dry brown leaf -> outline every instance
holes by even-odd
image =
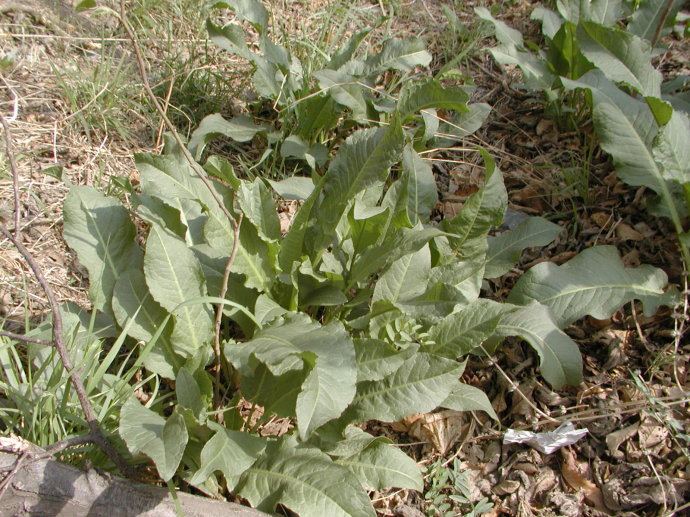
[[[421,414],[412,415],[403,419],[403,423],[408,427],[407,433],[419,440],[429,442],[438,453],[446,454],[460,439],[468,431],[469,425],[464,413],[451,410],[446,410],[437,413]]]
[[[602,212],[598,212],[591,215],[590,218],[597,226],[603,229],[607,229],[610,225],[613,219],[610,213]]]
[[[562,448],[561,453],[563,460],[561,467],[561,473],[568,485],[575,490],[581,490],[586,500],[594,506],[599,511],[611,514],[610,510],[604,504],[602,492],[598,486],[584,476],[581,472],[576,460],[575,455],[569,448]]]
[[[615,232],[617,237],[622,240],[641,241],[645,238],[641,233],[634,229],[629,225],[624,223],[620,223],[620,224],[616,226]]]
[[[637,423],[611,433],[606,436],[606,444],[610,454],[615,457],[620,454],[617,449],[627,440],[636,434],[639,427],[639,423]]]

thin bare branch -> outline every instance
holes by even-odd
[[[9,123],[15,121],[18,115],[18,98],[7,82],[6,84],[14,98],[13,116],[7,119],[0,115],[0,122],[4,129],[4,133],[6,148],[6,153],[8,160],[10,166],[13,184],[14,206],[14,232],[15,236],[19,236],[20,226],[20,217],[21,207],[20,203],[18,177],[19,179],[18,169],[14,159],[13,144]]]
[[[14,340],[20,341],[42,345],[47,346],[54,346],[53,342],[41,339],[33,338],[14,333],[8,331],[0,330],[0,336],[7,337]]]

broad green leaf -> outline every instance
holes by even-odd
[[[349,285],[365,280],[371,275],[379,271],[383,271],[394,262],[407,254],[415,252],[421,249],[433,238],[444,233],[434,228],[419,228],[415,229],[403,228],[391,234],[393,235],[380,245],[371,247],[367,249],[357,257],[351,269],[349,279]]]
[[[240,227],[240,236],[237,254],[233,263],[232,272],[244,274],[246,278],[245,283],[246,287],[264,291],[268,291],[275,280],[274,257],[273,251],[275,244],[268,243],[260,237],[257,229],[248,217],[242,220]],[[210,212],[203,230],[206,240],[211,247],[229,257],[232,249],[235,237],[233,228],[230,222],[224,214],[218,211]],[[262,215],[267,216],[266,231],[272,232],[270,220],[278,216],[265,213],[266,205],[259,207],[262,212],[253,214],[253,218],[260,223]],[[244,202],[251,207],[251,197]]]
[[[283,73],[279,70],[277,66],[261,56],[256,55],[253,59],[253,63],[255,67],[254,73],[252,77],[254,87],[259,95],[264,98],[279,100],[282,94],[281,86],[286,79]]]
[[[352,37],[342,44],[334,54],[329,63],[328,68],[336,70],[352,59],[353,59],[361,44],[371,31],[371,29],[367,29],[355,33]]]
[[[495,237],[489,237],[488,242],[487,262],[484,274],[485,278],[497,278],[506,273],[518,263],[521,252],[526,248],[548,245],[562,232],[563,228],[540,217],[529,217],[523,221],[513,230],[507,231]]]
[[[299,136],[294,134],[284,139],[281,145],[280,150],[281,156],[295,158],[306,161],[309,166],[313,169],[324,165],[328,159],[328,148],[322,144],[318,143],[310,145]]]
[[[474,133],[483,125],[492,109],[490,105],[483,103],[474,103],[468,105],[468,112],[464,113],[459,113],[439,125],[438,134],[436,145],[440,147],[450,147],[463,138]]]
[[[74,8],[75,13],[79,13],[83,11],[98,7],[97,1],[93,0],[81,0]]]
[[[518,31],[510,27],[502,21],[495,19],[486,7],[476,7],[474,10],[479,18],[489,22],[494,26],[496,38],[501,44],[515,47],[522,48],[524,44],[522,34]]]
[[[350,403],[355,393],[355,385],[357,374],[353,342],[340,322],[333,322],[323,327],[312,321],[305,314],[297,314],[281,320],[258,332],[252,340],[225,348],[226,358],[246,375],[251,375],[259,362],[265,364],[273,375],[279,376],[291,370],[301,370],[305,366],[309,371],[297,400],[296,413],[300,435],[305,438],[315,429],[326,422],[338,417]]]
[[[296,125],[294,132],[303,138],[305,141],[312,142],[318,137],[319,133],[333,129],[338,122],[342,109],[336,105],[335,99],[330,95],[316,95],[299,101],[296,107]]]
[[[407,210],[410,221],[414,226],[420,221],[425,224],[429,221],[431,211],[435,208],[438,201],[438,195],[436,182],[430,165],[420,157],[410,145],[407,145],[403,152],[403,180],[407,185],[407,193],[408,197]]]
[[[256,55],[248,49],[245,39],[245,33],[240,25],[232,23],[222,27],[215,25],[209,20],[206,21],[206,27],[210,38],[215,45],[221,48],[239,56],[251,62]]]
[[[529,304],[503,316],[496,328],[496,335],[505,337],[512,336],[519,336],[529,343],[536,351],[540,359],[540,367],[542,375],[556,390],[567,384],[577,386],[582,380],[582,359],[577,344],[558,328],[549,309],[545,306],[534,301]]]
[[[662,196],[668,192],[668,187],[650,149],[658,132],[658,127],[651,111],[645,102],[632,98],[620,90],[598,70],[592,70],[576,81],[562,79],[564,86],[569,89],[580,88],[591,89],[594,106],[594,121],[602,149],[612,156],[617,173],[622,180],[633,186],[647,186]]]
[[[180,208],[172,206],[166,201],[160,198],[148,195],[135,193],[131,195],[131,201],[138,216],[140,217],[150,225],[158,225],[167,229],[184,240],[188,229],[182,221],[183,217]]]
[[[283,180],[277,181],[266,179],[274,190],[281,198],[288,199],[306,200],[313,193],[315,186],[312,178],[293,176]]]
[[[519,67],[522,72],[524,84],[530,90],[547,92],[553,88],[556,77],[550,70],[546,60],[540,56],[535,55],[529,52],[519,50],[515,46],[505,45],[501,45],[490,50],[491,54],[498,63],[502,65],[515,65]]]
[[[612,81],[621,82],[632,87],[645,96],[660,97],[661,74],[652,66],[650,48],[648,43],[628,32],[612,27],[607,27],[591,22],[582,22],[578,25],[577,32],[581,52]]]
[[[485,163],[485,184],[479,191],[469,196],[459,213],[455,217],[443,221],[442,228],[446,231],[455,235],[450,239],[452,248],[458,251],[463,259],[470,260],[482,258],[487,248],[486,237],[490,230],[501,223],[507,204],[507,195],[501,172],[496,168],[494,160],[484,151],[480,149]]]
[[[281,242],[280,249],[278,256],[278,263],[282,272],[290,272],[294,262],[299,261],[303,253],[306,235],[308,230],[313,229],[317,224],[317,218],[312,213],[314,206],[320,198],[322,190],[326,178],[324,175],[309,196],[304,202],[293,219],[290,229]]]
[[[502,316],[513,308],[488,299],[479,299],[457,312],[453,313],[439,321],[431,328],[430,335],[433,344],[427,346],[423,349],[429,353],[455,359],[470,352],[492,336]]]
[[[431,61],[432,57],[426,50],[426,46],[424,42],[421,38],[412,37],[404,39],[388,39],[384,41],[380,52],[372,55],[366,60],[364,72],[364,76],[377,75],[389,70],[394,69],[404,73],[411,71],[416,66],[420,66],[424,67],[428,66]]]
[[[290,418],[296,415],[297,398],[308,373],[307,369],[289,371],[278,376],[274,375],[265,365],[261,364],[254,371],[252,375],[246,375],[242,377],[242,396],[262,407],[265,415],[269,416],[273,415]]]
[[[66,197],[64,205],[64,237],[68,245],[75,250],[82,265],[88,269],[90,281],[89,294],[95,309],[112,315],[112,295],[118,277],[129,269],[140,269],[142,264],[142,253],[135,241],[136,231],[128,212],[117,199],[104,196],[95,189],[87,186],[73,186]]]
[[[667,302],[663,289],[667,282],[666,274],[662,270],[646,265],[635,268],[625,268],[614,246],[598,246],[584,250],[568,262],[560,266],[547,262],[538,264],[521,276],[508,297],[508,302],[520,305],[526,305],[534,299],[549,308],[558,327],[564,328],[585,315],[590,315],[599,319],[608,318],[624,304],[634,299],[642,299],[645,314],[649,316],[655,312],[659,305]]]
[[[418,353],[409,359],[393,373],[380,381],[365,381],[357,385],[357,393],[346,415],[354,422],[362,422],[373,419],[390,422],[397,421],[411,413],[427,413],[438,406],[448,397],[464,367],[455,361],[424,353]]]
[[[532,12],[529,19],[541,21],[542,27],[542,34],[551,40],[558,31],[563,23],[563,18],[557,13],[550,9],[538,5]]]
[[[261,179],[257,178],[252,182],[243,181],[236,195],[237,201],[246,219],[250,221],[256,228],[260,237],[267,242],[275,242],[281,237],[280,222],[277,213],[276,204],[268,188]]]
[[[200,455],[200,464],[199,468],[188,482],[193,485],[199,485],[203,483],[216,471],[222,472],[228,483],[228,487],[231,491],[242,473],[253,464],[266,447],[266,439],[257,437],[247,433],[225,429],[218,425],[213,425],[217,430],[213,437],[205,443]]]
[[[655,119],[658,126],[661,127],[669,123],[674,112],[673,106],[668,102],[657,97],[646,96],[645,100]]]
[[[204,304],[187,305],[175,311],[180,304],[207,295],[202,267],[192,251],[183,241],[155,225],[149,233],[144,261],[144,270],[146,281],[152,296],[163,308],[174,314],[175,324],[171,340],[175,351],[184,357],[188,357],[209,343],[213,336],[213,320],[210,308]]]
[[[253,120],[249,117],[244,115],[240,115],[230,120],[226,120],[221,114],[212,114],[204,118],[192,134],[188,146],[190,151],[196,160],[200,159],[204,149],[209,142],[220,136],[225,136],[239,142],[247,142],[253,139],[256,134],[266,131],[266,127],[255,124]]]
[[[352,116],[355,120],[366,118],[366,112],[367,106],[363,90],[355,77],[342,71],[330,70],[326,69],[314,72],[314,77],[319,81],[319,88],[327,93],[338,103],[348,108],[352,111]]]
[[[473,386],[461,383],[458,383],[447,398],[443,402],[440,406],[449,409],[460,411],[475,411],[480,410],[485,412],[496,421],[499,421],[498,416],[492,406],[486,394],[481,390]]]
[[[188,439],[188,435],[183,416],[175,410],[167,420],[151,410],[143,406],[134,398],[130,398],[123,406],[120,415],[119,433],[132,454],[141,452],[153,460],[160,476],[165,481],[169,481],[176,472],[182,458]]]
[[[677,182],[682,185],[690,182],[690,132],[690,119],[687,114],[675,110],[668,124],[662,127],[653,145],[653,156],[661,168],[661,173],[665,179]]]
[[[554,36],[547,50],[547,59],[553,70],[557,75],[564,76],[570,78],[577,78],[583,75],[590,69],[594,68],[591,62],[584,56],[579,47],[576,35],[576,26],[570,22],[564,22]]]
[[[406,83],[403,87],[398,100],[397,108],[401,116],[401,120],[404,121],[419,111],[430,108],[453,110],[460,113],[469,111],[466,102],[470,99],[467,94],[461,87],[444,87],[438,80],[427,78]]]
[[[628,31],[646,40],[651,42],[654,37],[668,4],[668,0],[641,0],[638,7],[634,12],[630,22],[627,27]],[[667,14],[665,25],[666,29],[661,32],[662,37],[669,32],[668,27],[672,25],[677,12],[683,5],[683,0],[675,0],[672,5],[671,9]]]
[[[129,270],[118,277],[114,290],[112,303],[114,315],[119,325],[124,328],[130,318],[134,318],[129,327],[128,334],[138,340],[145,341],[150,341],[169,313],[158,304],[152,297],[146,284],[145,277],[141,270]]]
[[[612,25],[622,16],[622,11],[621,0],[557,0],[556,5],[559,12],[566,20],[576,25],[581,21],[587,21],[594,22],[608,26]]]
[[[251,467],[244,472],[235,488],[237,494],[245,498],[255,507],[262,511],[273,513],[280,502],[303,517],[375,517],[375,512],[366,493],[357,479],[348,469],[336,464],[325,454],[314,448],[301,447],[297,448],[287,440],[282,439],[277,447],[269,447]]]
[[[178,402],[180,406],[190,409],[197,420],[201,419],[203,414],[207,408],[208,399],[210,394],[203,394],[199,385],[195,379],[191,371],[187,367],[183,367],[178,370],[175,382],[175,391]]]
[[[411,348],[400,351],[385,341],[376,339],[363,338],[354,340],[357,366],[357,382],[368,381],[375,381],[380,380],[396,371],[417,349]]]
[[[420,470],[415,461],[402,451],[394,446],[377,439],[356,427],[348,427],[346,431],[347,439],[357,439],[364,435],[371,438],[369,444],[363,449],[351,455],[337,457],[334,462],[345,467],[362,483],[363,488],[370,490],[379,490],[390,487],[403,488],[421,491],[424,485]]]
[[[388,270],[380,277],[375,286],[372,301],[374,303],[379,300],[387,300],[395,305],[399,301],[408,301],[424,293],[426,289],[431,267],[431,254],[427,244],[419,250],[404,256],[392,263]]]
[[[391,166],[398,161],[404,142],[403,134],[399,122],[393,119],[388,128],[360,130],[349,137],[341,146],[337,156],[333,160],[324,178],[324,197],[320,205],[318,217],[322,234],[317,242],[317,249],[325,248],[331,241],[338,222],[358,193],[385,180]]]
[[[215,7],[225,7],[233,10],[239,20],[247,21],[261,34],[268,25],[268,12],[262,3],[257,0],[222,0],[214,4]]]

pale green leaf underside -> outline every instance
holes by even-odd
[[[534,300],[549,308],[558,327],[564,328],[585,315],[590,315],[599,319],[608,318],[624,304],[634,299],[642,300],[646,314],[651,316],[666,299],[663,289],[667,282],[667,277],[662,270],[646,265],[633,269],[624,267],[615,247],[609,246],[599,246],[584,250],[574,258],[561,266],[547,262],[536,265],[521,276],[508,297],[508,302],[520,305],[526,305]]]
[[[475,387],[465,384],[459,383],[451,392],[449,396],[443,402],[440,406],[449,409],[460,411],[476,411],[478,410],[486,412],[494,420],[499,421],[498,415],[495,412],[486,394],[481,390]]]
[[[535,301],[528,305],[505,315],[496,327],[496,336],[519,336],[529,342],[539,355],[542,375],[555,389],[560,389],[564,384],[577,385],[582,381],[582,358],[576,343],[557,327],[548,308]]]

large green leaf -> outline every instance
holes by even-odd
[[[346,450],[348,441],[360,442],[352,454],[337,454],[334,462],[349,469],[366,490],[381,490],[389,487],[406,488],[421,491],[423,487],[423,481],[420,470],[415,461],[399,449],[391,445],[385,440],[372,436],[356,427],[350,426],[345,430],[346,440],[342,450]],[[333,450],[328,453],[333,456]]]
[[[432,56],[426,50],[426,46],[424,42],[421,38],[412,37],[404,39],[395,39],[391,38],[384,41],[382,48],[380,52],[372,55],[366,60],[364,72],[364,76],[377,75],[389,70],[394,69],[403,72],[409,72],[416,66],[426,66],[431,62]]]
[[[655,35],[658,27],[661,22],[661,18],[664,14],[669,0],[641,0],[638,7],[633,14],[630,22],[627,27],[628,31],[651,42]],[[661,32],[662,37],[668,32],[668,27],[673,24],[676,14],[683,4],[683,0],[675,0],[670,10],[667,14],[665,25],[666,29]]]
[[[116,282],[113,295],[113,312],[118,323],[122,328],[126,325],[129,319],[133,319],[129,326],[128,334],[138,340],[149,341],[154,335],[169,313],[158,304],[152,297],[146,284],[145,277],[141,270],[129,270],[121,275]]]
[[[661,74],[652,66],[649,44],[645,41],[628,32],[616,28],[603,26],[596,23],[581,21],[577,29],[577,37],[579,41],[581,52],[611,80],[615,82],[620,82],[630,86],[645,96],[660,97]]]
[[[215,3],[215,7],[226,7],[233,10],[239,20],[243,20],[248,22],[261,34],[268,25],[268,12],[262,3],[257,0],[222,0]]]
[[[210,38],[214,44],[221,48],[239,56],[251,62],[255,55],[247,46],[245,39],[245,33],[241,26],[237,24],[229,24],[223,27],[215,25],[209,20],[207,20],[206,27]]]
[[[341,218],[358,193],[384,181],[391,166],[398,161],[404,142],[403,134],[399,123],[394,118],[388,128],[360,130],[350,136],[340,148],[338,154],[332,162],[324,178],[324,196],[319,208],[318,216],[321,233],[315,252],[329,245],[336,227]]]
[[[487,248],[486,236],[491,229],[501,223],[507,204],[507,195],[501,172],[495,165],[495,161],[484,151],[480,149],[485,163],[485,184],[479,191],[469,196],[459,213],[455,217],[443,221],[442,227],[445,231],[454,234],[450,241],[453,248],[466,260],[479,258],[483,259]]]
[[[266,127],[257,125],[254,122],[250,117],[244,115],[240,115],[230,120],[226,120],[221,114],[213,114],[204,118],[192,134],[188,146],[190,151],[197,161],[200,159],[204,149],[209,142],[220,136],[226,136],[238,142],[248,142],[259,132],[266,131]]]
[[[608,26],[612,25],[619,19],[622,14],[621,0],[557,0],[556,5],[559,12],[565,19],[577,25],[581,21],[590,21],[599,23]]]
[[[474,10],[479,18],[489,22],[494,26],[496,39],[504,45],[522,48],[524,43],[522,35],[519,31],[510,27],[503,22],[493,17],[488,9],[484,7],[476,7]]]
[[[133,454],[141,452],[153,460],[160,476],[165,481],[169,481],[176,472],[182,458],[188,439],[188,435],[183,416],[175,410],[166,420],[155,412],[143,406],[134,398],[131,398],[123,405],[120,415],[119,433]]]
[[[366,118],[366,112],[367,106],[364,92],[362,88],[358,83],[357,78],[343,71],[325,69],[314,72],[314,77],[318,80],[320,89],[328,93],[329,96],[339,104],[348,108],[352,111],[352,118],[357,119]]]
[[[476,132],[485,122],[491,110],[491,106],[485,103],[473,103],[468,105],[468,111],[465,113],[457,113],[449,119],[440,123],[438,131],[439,136],[435,144],[439,147],[449,147],[455,144],[459,140]]]
[[[281,417],[294,417],[296,413],[297,398],[301,392],[302,386],[309,372],[305,369],[289,371],[278,376],[272,374],[266,365],[260,364],[254,371],[252,375],[246,375],[242,377],[242,395],[247,399],[261,406],[266,416],[275,415]]]
[[[534,299],[549,308],[558,327],[563,328],[587,314],[600,319],[608,318],[625,303],[634,299],[642,299],[645,314],[652,315],[660,305],[669,302],[663,290],[667,282],[666,274],[662,270],[646,265],[633,269],[624,267],[614,246],[599,246],[584,250],[568,262],[560,266],[547,262],[536,265],[519,278],[508,298],[509,302],[525,306]]]
[[[433,228],[418,228],[414,229],[402,228],[394,233],[380,245],[370,247],[358,255],[350,271],[349,284],[352,285],[357,282],[366,280],[372,274],[384,270],[395,261],[408,254],[420,250],[433,238],[443,234],[440,230]]]
[[[361,338],[354,341],[356,354],[357,368],[358,373],[357,382],[368,381],[375,381],[380,380],[396,371],[408,358],[416,352],[416,348],[408,348],[400,351],[386,341],[375,339]]]
[[[660,131],[654,142],[652,150],[655,161],[661,168],[661,173],[664,178],[682,184],[690,183],[690,146],[688,142],[690,138],[690,119],[687,114],[674,110],[670,120]]]
[[[398,100],[397,108],[401,116],[403,122],[416,113],[424,109],[433,108],[451,110],[462,113],[469,111],[466,103],[469,98],[468,94],[460,87],[444,87],[438,80],[427,78],[406,83],[403,87]]]
[[[539,355],[542,375],[555,389],[560,389],[564,384],[577,385],[582,381],[582,359],[577,345],[564,333],[557,326],[548,308],[535,301],[528,305],[520,308],[503,316],[496,328],[496,336],[519,336],[529,342]]]
[[[171,340],[175,351],[185,357],[190,357],[198,350],[210,343],[213,336],[213,322],[211,310],[204,304],[192,304],[176,309],[180,304],[207,295],[202,267],[192,251],[182,240],[155,225],[149,233],[144,261],[144,270],[147,285],[153,297],[164,309],[174,314],[175,324]]]
[[[216,429],[215,435],[206,442],[201,452],[199,468],[188,482],[193,485],[199,485],[205,482],[211,474],[217,471],[222,472],[228,483],[228,487],[231,491],[242,473],[253,464],[266,447],[266,440],[243,432],[229,430],[209,421],[209,425]]]
[[[272,513],[280,502],[303,517],[375,517],[375,512],[366,493],[357,479],[347,468],[336,464],[325,454],[315,448],[301,447],[297,448],[291,440],[283,438],[276,446],[269,447],[261,457],[248,469],[244,472],[235,488],[238,495],[247,499],[252,505],[260,510]]]
[[[90,281],[89,294],[95,309],[112,315],[112,305],[111,301],[115,284],[119,276],[130,269],[140,269],[142,264],[142,253],[135,241],[136,230],[127,211],[117,199],[104,196],[95,189],[87,186],[75,186],[70,189],[64,204],[64,237],[69,246],[76,251],[80,261],[88,270]]]
[[[620,90],[598,70],[592,70],[575,82],[562,78],[564,86],[569,89],[584,88],[591,90],[594,103],[594,119],[595,127],[600,138],[600,146],[613,157],[616,172],[623,181],[634,186],[646,186],[668,199],[672,198],[662,171],[656,162],[652,152],[652,144],[658,132],[656,121],[647,103],[631,97]]]
[[[464,367],[455,361],[424,353],[418,353],[409,359],[393,373],[380,381],[365,381],[357,385],[357,393],[346,415],[352,422],[362,422],[372,419],[393,422],[413,413],[424,413],[432,410],[441,404],[453,388]]]
[[[280,223],[277,213],[275,202],[269,189],[261,179],[257,178],[252,183],[244,181],[237,192],[237,201],[245,216],[256,228],[260,237],[268,242],[273,242],[278,240],[281,236]]]
[[[388,270],[381,276],[375,286],[372,301],[374,303],[379,300],[386,300],[395,304],[399,301],[408,301],[424,293],[426,289],[431,266],[431,256],[429,248],[427,244],[418,251],[404,256],[392,263]]]
[[[232,268],[233,272],[246,275],[245,286],[249,288],[254,288],[260,291],[268,291],[275,280],[275,271],[274,267],[275,259],[274,252],[275,244],[268,243],[260,237],[257,229],[248,217],[241,222],[238,249]],[[226,257],[230,256],[235,237],[233,228],[229,220],[221,211],[209,212],[209,217],[203,229],[204,235],[209,245],[216,250],[224,253]],[[256,208],[260,211],[253,214],[252,219],[265,227],[264,231],[274,236],[274,229],[271,222],[275,216],[266,213],[266,204]],[[251,209],[250,200],[245,200],[247,205]]]
[[[487,262],[484,274],[485,278],[496,278],[506,273],[517,264],[521,253],[524,248],[548,245],[562,232],[563,228],[540,217],[529,217],[523,221],[514,229],[493,237],[489,237],[488,242]]]
[[[279,376],[289,371],[307,368],[309,372],[302,385],[302,389],[297,399],[296,414],[300,434],[304,439],[315,429],[326,422],[338,417],[350,403],[355,393],[355,385],[357,377],[354,344],[340,322],[334,322],[322,327],[303,314],[297,314],[281,320],[258,332],[252,340],[225,347],[226,358],[245,375],[252,375],[259,362],[265,364],[273,375]]]
[[[480,410],[485,412],[494,420],[499,421],[498,416],[492,406],[486,394],[481,390],[473,386],[461,383],[458,383],[447,398],[439,406],[458,411],[475,411]]]
[[[452,313],[435,324],[430,331],[430,337],[434,343],[424,348],[427,352],[455,359],[468,353],[492,336],[499,322],[504,314],[510,311],[513,307],[486,299],[479,299],[459,311]]]
[[[407,188],[407,211],[410,222],[415,225],[420,221],[425,224],[429,221],[431,211],[435,208],[438,202],[438,195],[436,182],[430,164],[422,159],[417,153],[412,146],[408,145],[403,152],[403,180],[406,184]]]

